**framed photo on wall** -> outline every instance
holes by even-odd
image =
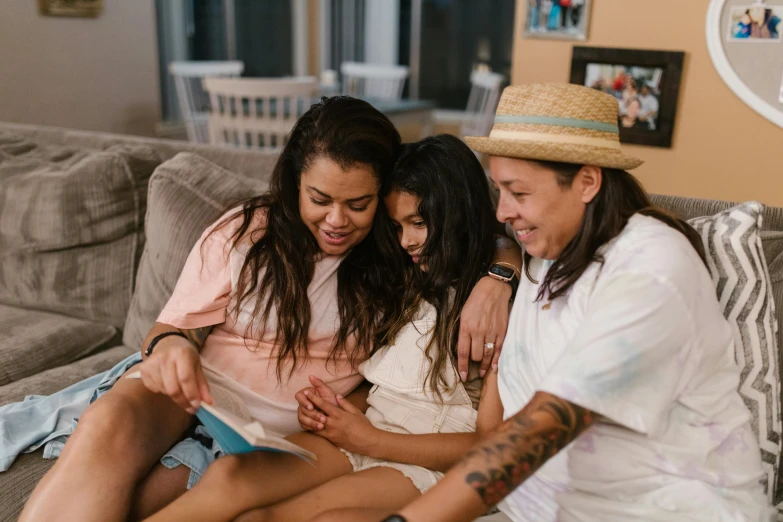
[[[592,0],[524,0],[527,10],[527,14],[523,33],[526,38],[542,38],[568,40],[586,40],[587,36]]]
[[[684,60],[684,52],[589,47],[575,46],[573,50],[570,82],[603,91],[616,97],[620,107],[619,125],[621,142],[625,143],[670,148],[672,141]]]
[[[777,5],[768,6],[762,3],[757,3],[752,5],[740,6],[733,6],[730,13],[729,25],[727,39],[731,41],[744,42],[763,42],[780,43],[783,39],[783,6]]]
[[[40,14],[47,16],[56,16],[77,17],[96,18],[102,13],[103,7],[103,0],[38,0],[39,10]]]

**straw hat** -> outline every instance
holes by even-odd
[[[503,92],[497,109],[493,127],[488,137],[465,137],[465,141],[474,150],[491,155],[525,159],[572,163],[627,170],[635,168],[642,164],[642,160],[623,154],[620,147],[618,122],[619,104],[615,97],[590,88],[571,84],[532,84],[506,87]]]

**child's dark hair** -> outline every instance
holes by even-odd
[[[434,305],[437,315],[433,336],[425,351],[431,363],[431,369],[427,379],[433,392],[437,394],[438,382],[445,384],[443,371],[447,356],[455,359],[461,310],[478,279],[486,274],[493,255],[495,220],[485,172],[477,158],[465,143],[452,135],[439,135],[405,145],[383,190],[384,196],[395,190],[416,196],[420,200],[418,212],[427,226],[427,237],[420,256],[427,270],[422,272],[408,259],[409,281],[405,298],[408,313],[405,322],[409,321],[421,299]],[[397,331],[403,325],[398,322]],[[393,339],[395,331],[388,336]]]

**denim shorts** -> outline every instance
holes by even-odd
[[[222,448],[212,437],[207,429],[201,423],[197,423],[185,433],[182,439],[166,452],[159,462],[169,469],[173,469],[181,465],[188,467],[190,472],[187,488],[189,489],[196,484],[211,463],[224,454]],[[106,373],[105,377],[98,386],[90,401],[92,403],[109,391],[121,376],[129,369],[142,361],[141,352],[127,358]]]

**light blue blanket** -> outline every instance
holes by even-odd
[[[61,452],[66,440],[75,429],[78,419],[90,404],[110,389],[126,370],[141,361],[141,353],[134,353],[106,372],[91,377],[49,396],[28,396],[21,402],[0,406],[0,471],[7,471],[19,454],[31,452],[44,446],[44,458],[56,458]]]

